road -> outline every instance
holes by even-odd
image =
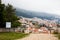
[[[30,34],[29,36],[21,39],[17,39],[20,40],[58,40],[54,35],[50,34]]]

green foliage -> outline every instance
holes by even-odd
[[[5,27],[5,23],[7,22],[11,22],[12,23],[12,27],[15,27],[20,26],[21,22],[20,24],[18,21],[19,18],[14,14],[16,14],[15,9],[12,5],[8,4],[9,5],[1,4],[1,2],[0,3],[0,27],[4,27],[3,28]],[[0,1],[1,1],[1,0],[0,0]]]
[[[17,20],[17,18],[15,14],[15,9],[13,9],[12,5],[8,4],[6,7],[6,16],[7,20],[5,21],[9,21],[12,22]]]
[[[21,25],[21,23],[17,21],[12,23],[12,27],[22,26]]]

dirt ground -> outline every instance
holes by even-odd
[[[58,40],[57,37],[53,36],[55,35],[49,34],[30,34],[30,35],[24,38],[20,39],[17,40]]]

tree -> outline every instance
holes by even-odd
[[[9,21],[12,22],[17,20],[18,19],[16,15],[14,14],[16,14],[15,11],[15,10],[12,5],[8,4],[6,7],[6,8],[7,13],[6,11],[7,15],[6,17],[8,22]]]
[[[22,24],[18,22],[18,18],[19,19],[16,15],[15,9],[14,9],[12,5],[8,4],[7,7],[5,4],[1,4],[1,0],[0,1],[0,27],[5,28],[6,22],[11,22],[13,27],[21,26],[19,25]]]
[[[0,4],[1,4],[1,0],[0,0]]]
[[[15,11],[15,10],[12,5],[8,4],[6,7],[6,14],[7,12],[6,16],[7,14],[6,18],[7,20],[5,21],[10,22],[12,23],[12,27],[15,27],[20,26],[21,23],[17,21],[18,19],[16,15],[14,14],[16,14]]]
[[[0,27],[4,27],[5,26],[4,23],[4,16],[3,18],[4,14],[4,12],[3,14],[5,5],[3,4],[1,4],[1,0],[0,1]]]

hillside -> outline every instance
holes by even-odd
[[[16,14],[17,16],[21,16],[29,18],[37,17],[43,19],[53,20],[57,20],[60,21],[60,16],[51,14],[46,13],[42,12],[38,12],[30,11],[22,9],[16,8]]]

